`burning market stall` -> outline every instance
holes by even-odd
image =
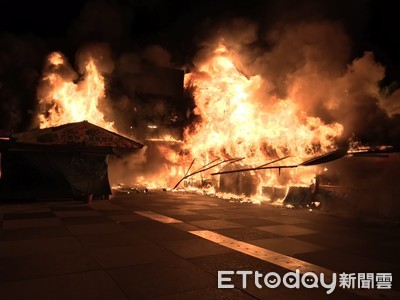
[[[83,197],[91,195],[95,197],[108,197],[111,193],[108,178],[108,155],[113,154],[120,155],[135,152],[145,146],[137,142],[87,122],[87,121],[71,123],[60,126],[33,130],[15,134],[8,139],[2,139],[0,144],[2,173],[1,180],[1,192],[2,198],[31,198],[52,197],[56,198]]]

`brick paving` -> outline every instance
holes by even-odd
[[[146,193],[118,194],[107,200],[96,200],[89,204],[75,201],[50,201],[23,203],[0,202],[0,294],[2,299],[272,299],[277,296],[283,299],[360,299],[368,296],[394,300],[400,290],[400,227],[392,222],[362,220],[315,211],[276,208],[269,205],[258,205],[193,194],[155,191]],[[391,291],[379,290],[363,291],[364,295],[337,288],[332,295],[327,295],[324,289],[288,289],[281,286],[277,289],[257,288],[250,280],[247,288],[243,289],[239,278],[233,278],[235,289],[217,289],[217,270],[257,270],[265,273],[274,271],[282,275],[289,271],[284,268],[223,246],[190,233],[197,230],[208,230],[224,236],[301,260],[337,272],[391,272],[393,276],[393,286]],[[135,212],[147,211],[174,219],[179,222],[162,223]]]

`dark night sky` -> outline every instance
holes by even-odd
[[[367,50],[372,50],[384,64],[400,64],[400,44],[397,32],[400,27],[400,19],[397,12],[397,5],[395,1],[358,0],[354,1],[317,1],[313,0],[299,1],[290,0],[276,1],[213,1],[209,0],[197,1],[164,1],[158,0],[142,1],[55,1],[51,2],[45,1],[26,2],[17,0],[13,1],[2,2],[0,12],[0,32],[6,32],[18,35],[32,34],[43,40],[51,47],[59,47],[66,51],[73,51],[72,47],[79,47],[75,42],[73,26],[78,19],[83,17],[82,9],[92,2],[92,8],[99,5],[95,3],[105,3],[118,9],[125,26],[124,38],[129,38],[131,43],[122,44],[106,35],[101,36],[100,30],[94,30],[82,39],[102,39],[108,42],[115,43],[112,47],[123,50],[151,43],[158,43],[165,47],[173,53],[178,48],[175,59],[180,62],[183,56],[191,53],[183,53],[181,47],[191,50],[197,37],[201,36],[205,22],[232,17],[243,17],[255,20],[267,28],[279,19],[305,19],[322,18],[341,21],[353,40],[355,53]]]
[[[19,99],[34,99],[37,84],[46,54],[55,50],[63,52],[73,61],[76,52],[85,42],[98,41],[107,43],[115,56],[131,51],[137,51],[150,44],[159,44],[170,53],[172,62],[175,66],[180,67],[191,62],[199,42],[212,31],[215,25],[225,20],[240,17],[255,21],[259,26],[259,35],[266,32],[277,23],[314,20],[328,20],[337,21],[343,25],[352,42],[352,58],[359,57],[365,51],[373,51],[377,60],[386,67],[386,84],[400,81],[400,46],[397,32],[400,27],[396,1],[359,0],[349,1],[342,0],[328,1],[307,0],[303,1],[288,0],[276,1],[213,1],[209,0],[197,1],[185,1],[137,0],[115,1],[98,0],[77,2],[69,1],[45,1],[25,2],[16,0],[2,2],[0,6],[0,113],[11,112],[9,118],[1,118],[0,127],[16,127],[20,129],[28,127],[30,121],[27,116],[12,119],[13,115],[17,116],[20,111],[34,110],[34,102]]]

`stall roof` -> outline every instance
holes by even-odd
[[[19,133],[13,134],[6,146],[9,150],[29,149],[31,150],[64,151],[74,151],[93,152],[112,153],[139,149],[144,147],[144,145],[131,139],[85,121],[81,122],[71,123],[59,126],[40,129],[35,129]]]

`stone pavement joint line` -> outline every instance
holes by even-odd
[[[156,221],[167,224],[178,223],[183,223],[182,221],[166,216],[150,211],[134,211],[134,213],[138,214]]]

